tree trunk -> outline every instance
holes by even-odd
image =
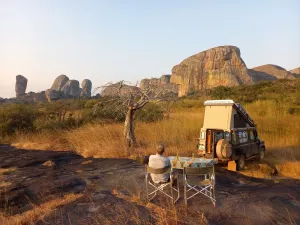
[[[134,132],[133,119],[134,114],[135,110],[130,107],[127,112],[126,117],[125,123],[124,126],[124,135],[127,148],[128,147],[134,147],[136,144],[136,140]]]

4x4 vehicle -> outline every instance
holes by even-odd
[[[201,128],[200,136],[198,146],[198,154],[203,157],[210,158],[215,158],[224,162],[234,161],[237,169],[240,170],[244,168],[245,164],[245,160],[256,157],[257,159],[262,160],[265,154],[265,146],[264,141],[259,139],[254,122],[242,106],[242,105],[231,100],[209,100],[204,102],[205,108],[205,112],[203,128]]]

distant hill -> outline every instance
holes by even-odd
[[[266,65],[259,66],[248,70],[248,72],[252,77],[253,81],[256,82],[263,80],[269,81],[273,80],[282,79],[293,79],[297,78],[294,75],[294,74],[279,66],[270,64],[266,64]]]
[[[300,78],[300,67],[296,68],[292,70],[289,71],[292,73],[293,73],[294,77],[299,78]]]
[[[291,73],[300,74],[300,67],[299,67],[297,68],[296,68],[292,70],[290,70]]]

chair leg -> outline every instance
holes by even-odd
[[[147,176],[145,180],[146,180],[146,191],[147,197],[147,201],[149,201],[149,196],[148,185],[148,181]]]
[[[185,179],[184,181],[184,199],[186,205],[187,203],[187,184]]]
[[[179,186],[179,177],[177,177],[177,186],[178,194],[177,201],[180,197],[180,193]]]
[[[171,189],[172,202],[173,206],[175,202],[174,199],[174,195],[173,190],[172,181],[170,185]]]
[[[216,203],[215,190],[215,186],[213,184],[213,199],[215,199],[214,204],[214,208],[216,208]]]

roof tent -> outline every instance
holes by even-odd
[[[242,106],[240,103],[236,103],[232,100],[208,100],[204,102],[205,112],[203,128],[216,129],[228,130],[229,131],[235,128],[239,128],[254,127],[254,122],[249,115]]]

